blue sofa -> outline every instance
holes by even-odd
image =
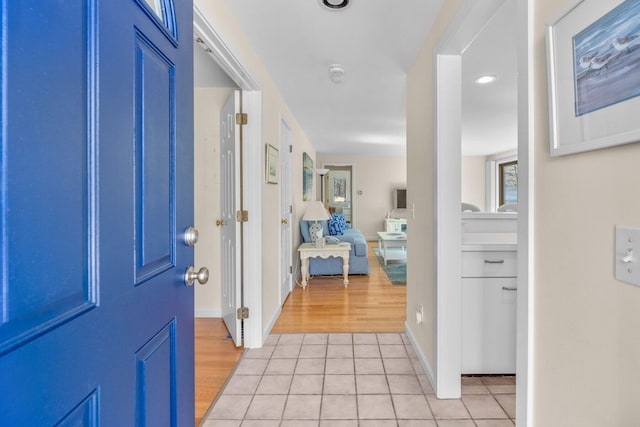
[[[368,248],[366,240],[360,231],[356,229],[348,228],[343,231],[344,235],[338,235],[334,236],[342,241],[351,243],[351,248],[349,260],[349,274],[369,274],[369,265],[367,256]],[[342,259],[332,257],[327,259],[315,258],[309,259],[309,275],[342,275]],[[309,225],[313,222],[301,220],[300,225],[301,235],[304,243],[310,243],[311,239],[309,231]],[[329,236],[329,232],[328,221],[321,221],[324,230],[322,235]]]

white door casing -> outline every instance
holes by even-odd
[[[240,111],[240,91],[234,91],[225,104],[220,114],[220,132],[221,202],[220,206],[221,216],[221,268],[222,316],[235,345],[239,347],[242,343],[241,322],[237,317],[237,310],[241,307],[242,301],[241,248],[241,223],[236,221],[236,213],[240,208],[240,161],[239,157],[240,149],[240,133],[235,118]]]
[[[291,227],[292,215],[291,192],[290,147],[292,143],[291,138],[291,128],[281,116],[280,129],[280,174],[281,218],[280,271],[280,278],[281,282],[280,291],[280,303],[283,305],[292,288],[292,236]]]

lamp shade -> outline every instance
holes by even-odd
[[[321,201],[312,201],[307,207],[303,216],[303,220],[308,221],[318,221],[327,220],[331,218]]]

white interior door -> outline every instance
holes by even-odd
[[[221,164],[221,246],[222,316],[229,332],[236,346],[240,346],[242,342],[241,320],[237,319],[237,311],[241,306],[242,302],[241,273],[241,223],[236,221],[236,213],[240,208],[240,131],[235,119],[237,113],[240,113],[240,91],[235,91],[225,104],[221,112],[220,120],[221,138],[220,148]]]
[[[280,164],[281,211],[281,243],[280,247],[281,273],[281,284],[280,301],[282,305],[292,289],[292,272],[291,268],[292,264],[291,219],[292,214],[291,195],[290,149],[291,143],[291,129],[285,121],[281,119]]]

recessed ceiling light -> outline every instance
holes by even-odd
[[[475,79],[475,83],[483,85],[486,84],[493,83],[498,78],[494,75],[483,75]]]
[[[351,0],[320,0],[322,5],[332,10],[338,10],[346,8],[349,4]]]

